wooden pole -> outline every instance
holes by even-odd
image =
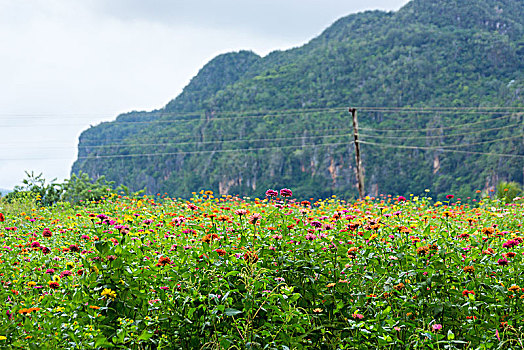
[[[359,197],[360,199],[364,198],[364,182],[363,171],[360,153],[360,148],[358,136],[358,127],[357,110],[354,108],[349,108],[349,112],[351,113],[353,122],[354,137],[355,153],[357,173],[357,178]]]

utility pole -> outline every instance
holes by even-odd
[[[360,154],[360,148],[358,136],[358,127],[357,110],[354,108],[349,108],[349,112],[351,113],[353,122],[354,137],[355,153],[357,173],[358,190],[360,199],[364,198],[364,181],[362,164]]]

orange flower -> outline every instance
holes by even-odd
[[[425,246],[421,246],[423,247],[418,247],[417,250],[416,249],[418,255],[427,255],[429,250],[429,247]]]
[[[402,283],[398,283],[400,284],[395,285],[393,288],[398,291],[400,291],[406,286]]]
[[[473,273],[475,270],[473,266],[467,266],[463,268],[463,271],[467,273]]]
[[[161,257],[156,265],[157,266],[166,266],[167,264],[171,264],[172,262],[170,258],[166,257]]]

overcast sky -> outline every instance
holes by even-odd
[[[281,50],[302,45],[319,34],[337,19],[346,15],[372,9],[397,10],[409,0],[137,0],[0,0],[0,188],[11,188],[22,181],[25,170],[43,173],[46,179],[69,178],[71,166],[75,159],[78,137],[83,130],[102,121],[113,120],[119,113],[135,110],[150,110],[162,107],[179,93],[204,64],[218,54],[246,49],[263,56],[274,50]]]

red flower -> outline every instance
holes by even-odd
[[[5,218],[3,214],[1,212],[0,215],[0,222],[4,222],[5,220]]]
[[[58,289],[59,287],[59,283],[55,281],[50,281],[49,283],[48,281],[48,286],[52,289]]]
[[[244,254],[244,260],[245,260],[249,263],[256,263],[258,260],[258,255],[254,252],[250,251],[246,251]]]
[[[227,255],[227,252],[223,249],[219,249],[221,248],[214,250],[220,255],[218,256],[223,256]]]
[[[69,251],[74,252],[78,252],[80,251],[80,247],[77,245],[73,245],[75,244],[69,246]]]

